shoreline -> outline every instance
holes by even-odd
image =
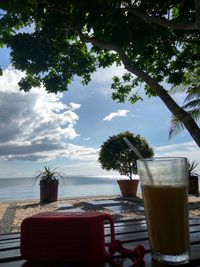
[[[26,218],[36,214],[45,212],[54,211],[59,211],[64,212],[63,208],[67,209],[64,211],[88,211],[92,210],[95,211],[106,212],[112,215],[115,220],[121,220],[129,218],[138,218],[144,217],[143,212],[117,212],[106,210],[106,207],[102,205],[96,206],[89,204],[93,201],[104,200],[120,202],[123,202],[123,205],[128,205],[138,202],[142,203],[141,196],[137,196],[133,199],[131,198],[124,199],[119,195],[105,196],[96,196],[78,197],[74,198],[70,197],[63,198],[59,198],[57,202],[48,203],[40,204],[39,199],[35,200],[8,201],[0,202],[0,234],[7,233],[16,232],[20,231],[20,226],[22,221]]]
[[[74,196],[68,197],[60,197],[58,198],[58,202],[60,201],[82,199],[91,199],[96,198],[94,199],[101,198],[108,198],[108,199],[117,197],[121,197],[121,195],[98,195],[90,196],[92,195],[88,195],[84,196],[78,196],[72,197]],[[11,204],[14,203],[37,202],[39,203],[39,198],[35,199],[28,199],[6,200],[0,200],[0,205],[3,204],[9,204],[7,203]],[[137,194],[137,196],[139,196],[142,194]]]
[[[145,218],[143,207],[143,201],[142,196],[139,192],[136,197],[125,198],[120,195],[104,196],[106,195],[98,196],[70,197],[59,198],[57,202],[47,203],[41,204],[38,199],[31,199],[12,201],[0,201],[0,234],[7,233],[16,232],[20,231],[20,226],[22,221],[26,218],[39,213],[53,211],[87,211],[91,210],[95,211],[106,212],[112,215],[115,221],[116,220],[137,219],[141,218]],[[200,218],[200,195],[197,196],[193,195],[189,195],[188,201],[189,203],[189,216],[191,217]],[[102,200],[107,201],[116,202],[116,204],[111,205],[101,205],[95,206],[90,203],[98,200]],[[117,208],[121,205],[121,209]],[[108,208],[112,207],[112,209]]]

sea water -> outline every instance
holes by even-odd
[[[58,197],[61,198],[67,197],[70,198],[88,196],[103,196],[120,195],[120,191],[117,182],[117,178],[95,177],[80,177],[75,176],[73,177],[64,177],[59,183],[59,188]],[[8,201],[15,200],[13,201],[19,200],[38,199],[40,198],[40,194],[39,181],[34,184],[31,178],[0,178],[0,201]]]

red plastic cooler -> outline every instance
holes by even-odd
[[[104,221],[108,220],[111,227],[111,239],[114,240],[114,225],[111,215],[98,212],[47,212],[40,214],[25,219],[22,223],[21,228],[21,253],[22,257],[28,260],[39,261],[56,261],[79,262],[95,262],[105,260],[107,256],[105,248],[104,233]]]

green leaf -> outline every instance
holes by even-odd
[[[143,98],[137,94],[132,95],[129,99],[129,100],[131,104],[135,104],[136,102],[140,100],[143,101]]]
[[[148,97],[159,96],[169,109],[173,110],[173,115],[177,117],[177,109],[169,108],[168,95],[166,83],[170,83],[171,87],[178,87],[185,86],[186,90],[181,92],[188,95],[182,109],[194,108],[198,107],[197,102],[198,98],[194,92],[195,88],[199,89],[200,71],[200,43],[199,32],[195,29],[188,30],[187,25],[194,24],[197,16],[194,1],[140,1],[104,0],[90,1],[70,0],[66,1],[48,0],[41,1],[31,0],[24,1],[20,0],[7,1],[3,0],[0,3],[1,14],[0,19],[0,46],[6,45],[11,51],[11,63],[15,68],[25,72],[26,76],[19,83],[21,89],[28,91],[33,87],[41,84],[45,85],[47,91],[56,93],[67,90],[74,77],[80,77],[83,85],[87,85],[91,79],[91,75],[100,67],[104,68],[123,64],[127,72],[120,78],[115,75],[111,87],[113,91],[112,98],[119,102],[125,102],[127,98],[132,104],[141,99],[137,86],[144,86],[145,92]],[[152,16],[161,21],[168,20],[183,26],[180,30],[173,26],[165,24],[161,25],[151,20]],[[125,6],[144,14],[145,19],[125,9]],[[193,127],[189,130],[192,136],[194,131],[198,132],[200,128],[193,129]],[[172,97],[170,105],[176,105]],[[196,141],[200,146],[200,141],[197,136]],[[158,88],[165,93],[163,95]]]
[[[148,143],[142,136],[134,134],[128,131],[126,131],[110,137],[102,144],[100,149],[98,161],[100,162],[102,168],[108,170],[114,170],[118,171],[121,175],[125,175],[132,179],[132,175],[137,173],[137,166],[136,162],[138,158],[135,154],[127,145],[124,140],[124,136],[138,149],[145,159],[146,158],[153,157],[154,153],[152,148],[150,147]]]

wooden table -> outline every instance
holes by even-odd
[[[114,259],[110,262],[103,262],[96,264],[79,264],[79,265],[63,263],[35,263],[29,262],[21,258],[20,253],[20,233],[12,233],[8,234],[4,234],[0,235],[0,267],[66,267],[83,267],[87,266],[104,267],[129,267],[134,263],[128,258],[124,258],[120,255],[116,255]],[[132,248],[140,244],[144,245],[146,253],[144,259],[145,263],[145,267],[149,267],[151,266],[156,267],[165,265],[154,261],[152,261],[149,249],[149,243],[148,239],[146,221],[139,219],[137,220],[128,220],[121,222],[115,222],[115,228],[116,238],[122,241],[124,247],[128,248]],[[190,229],[191,251],[191,260],[189,264],[183,266],[200,266],[200,219],[192,218],[194,219],[190,219]],[[108,225],[105,225],[105,238],[106,242],[110,242],[110,230]]]

